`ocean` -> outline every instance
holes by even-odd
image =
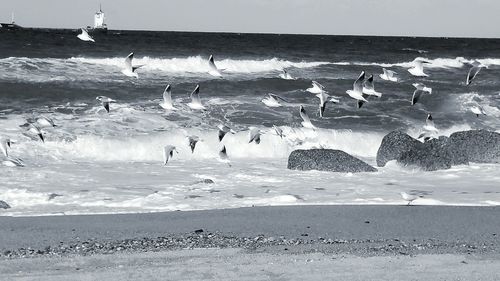
[[[123,213],[229,208],[255,206],[309,204],[405,204],[399,193],[403,191],[424,195],[414,204],[431,205],[500,205],[500,166],[492,164],[472,164],[441,171],[425,172],[391,162],[377,172],[353,174],[287,170],[287,156],[297,148],[330,148],[343,150],[375,166],[376,152],[384,135],[397,128],[417,137],[430,111],[441,136],[468,129],[500,130],[500,40],[479,39],[335,36],[117,31],[94,35],[95,43],[80,41],[72,30],[24,30],[20,31],[0,31],[0,135],[16,140],[9,151],[10,156],[22,159],[26,167],[0,166],[0,198],[13,208],[0,211],[0,215],[22,216],[72,214]],[[346,94],[362,70],[375,76],[375,89],[383,94],[381,98],[372,98],[361,108]],[[23,125],[26,120],[40,115],[52,118],[58,127],[44,129],[45,144],[30,137]],[[318,98],[306,91],[314,80],[324,85],[329,94],[340,99],[340,104],[328,104],[323,119],[318,116]],[[223,140],[231,165],[218,161],[219,142],[216,128],[221,122],[231,126],[237,133],[227,135]],[[138,78],[127,77],[121,73],[125,57],[134,51],[134,64],[145,65],[137,70]],[[203,112],[191,110],[187,105],[191,92],[199,83],[201,99],[207,110]],[[171,84],[173,103],[179,110],[168,112],[159,106],[166,84]],[[432,94],[423,96],[417,105],[410,104],[416,81],[433,88]],[[408,72],[417,57],[430,62],[424,68],[429,77],[417,78]],[[476,60],[487,66],[468,87],[465,83],[470,64]],[[268,93],[280,95],[288,101],[278,108],[267,108],[261,101]],[[302,128],[299,113],[300,104],[305,108],[317,130]],[[214,54],[216,66],[224,70],[222,79],[208,74],[208,58]],[[383,67],[396,71],[400,80],[396,83],[379,79]],[[249,143],[249,127],[259,127],[264,133],[259,144]],[[167,165],[163,165],[163,148],[173,144],[178,150]],[[108,114],[97,100],[96,96],[106,96],[116,100]],[[201,140],[192,154],[186,139],[187,135],[198,135]],[[488,115],[477,118],[468,108],[480,104]],[[282,128],[286,135],[283,139],[271,132],[273,124]],[[284,67],[297,80],[286,80],[278,77]]]

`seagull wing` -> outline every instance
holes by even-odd
[[[480,71],[481,69],[481,67],[477,66],[473,66],[469,71],[467,77],[466,85],[470,85],[472,81]]]
[[[320,89],[324,89],[324,86],[319,83],[316,81],[312,81],[312,85],[315,86]]]
[[[277,100],[278,100],[278,99],[288,103],[288,101],[282,97],[281,96],[270,93],[269,92],[269,96]]]
[[[134,54],[133,52],[129,54],[125,60],[125,68],[130,71],[133,72],[132,62]]]
[[[354,83],[353,86],[353,90],[358,93],[361,94],[363,89],[363,84],[365,77],[365,73],[363,70],[357,79]]]
[[[311,123],[310,119],[305,110],[303,106],[301,104],[300,109],[300,116],[303,120],[303,121],[307,123]]]
[[[163,99],[165,104],[172,104],[171,93],[171,86],[169,85],[168,84],[164,91],[163,95]]]
[[[426,92],[420,89],[416,89],[413,94],[411,104],[412,105],[416,104],[419,100],[422,94]]]
[[[190,96],[191,97],[192,103],[199,104],[201,104],[201,100],[199,95],[199,91],[200,87],[198,84],[195,89],[192,92]]]

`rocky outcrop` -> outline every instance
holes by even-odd
[[[349,154],[339,150],[325,149],[311,149],[309,150],[296,150],[291,153],[288,159],[288,169],[299,170],[315,170],[337,172],[350,172],[354,173],[359,172],[376,172],[377,169],[369,165],[361,160],[350,155]]]
[[[447,169],[451,168],[452,164],[452,156],[449,152],[447,147],[448,139],[447,137],[441,137],[438,139],[433,139],[424,143],[420,143],[417,145],[402,153],[397,160],[399,163],[405,166],[414,166],[426,171],[434,171],[443,169]]]
[[[413,138],[407,134],[400,131],[393,131],[384,137],[378,150],[376,160],[377,166],[381,167],[385,166],[388,161],[395,160],[399,159],[403,153],[408,151],[417,146],[421,144],[419,141]]]
[[[471,130],[469,131],[462,131],[451,134],[448,140],[448,150],[453,153],[454,160],[458,162],[467,160],[468,161],[478,163],[500,163],[500,134],[498,133],[485,130]]]

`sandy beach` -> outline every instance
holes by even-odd
[[[493,280],[500,278],[497,268],[500,264],[500,209],[495,207],[382,206],[296,206],[292,207],[262,207],[201,211],[136,214],[36,217],[0,217],[0,271],[4,280],[65,280],[69,278],[80,280],[108,279],[133,280],[140,278],[151,280],[163,280],[167,278],[178,280],[259,280],[263,279],[280,280],[300,279],[321,280],[327,276],[355,280],[366,278],[404,280],[426,279]],[[355,270],[362,265],[364,270]]]

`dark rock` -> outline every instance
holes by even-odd
[[[322,149],[312,149],[310,150],[296,150],[291,153],[288,159],[288,169],[299,170],[314,170],[338,172],[376,172],[377,169],[358,159],[340,150]]]
[[[438,139],[433,139],[424,143],[420,143],[407,151],[402,152],[401,156],[396,160],[400,163],[406,166],[415,166],[420,168],[426,171],[433,171],[443,169],[447,169],[451,168],[452,164],[452,157],[449,152],[448,145],[448,137],[441,137]]]
[[[205,231],[202,229],[198,229],[193,232],[199,234],[197,233],[202,233]]]
[[[392,160],[396,160],[400,158],[402,153],[407,151],[417,146],[421,143],[407,134],[400,131],[393,131],[388,134],[384,137],[378,150],[376,160],[377,166],[381,167],[385,166],[387,162]]]
[[[12,207],[4,201],[0,200],[0,209],[8,209]]]
[[[466,131],[456,132],[450,135],[448,142],[448,150],[453,152],[454,160],[458,162],[467,160],[468,161],[478,163],[500,163],[500,134],[498,133],[485,130],[472,130]]]

